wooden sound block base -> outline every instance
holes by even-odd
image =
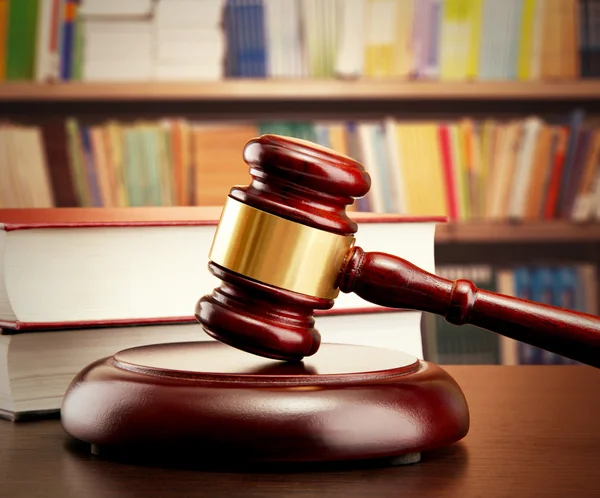
[[[164,344],[129,349],[91,364],[75,377],[64,398],[61,413],[62,425],[69,435],[92,446],[92,451],[100,455],[137,454],[149,459],[182,456],[206,461],[245,462],[325,462],[385,459],[392,464],[419,462],[421,452],[452,444],[465,436],[469,426],[469,413],[463,393],[451,376],[438,366],[397,351],[353,345],[323,344],[318,353],[302,362],[281,362],[252,355],[215,341],[211,342]]]

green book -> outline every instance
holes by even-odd
[[[79,81],[83,79],[83,61],[84,39],[84,32],[83,21],[80,14],[78,13],[73,23],[74,37],[74,41],[72,55],[72,61],[71,65],[72,71],[72,75],[71,79]]]
[[[30,80],[34,80],[35,68],[35,59],[37,39],[37,30],[38,0],[10,0],[8,7],[8,26],[6,44],[6,81]]]
[[[90,188],[86,179],[82,144],[81,140],[79,122],[74,118],[67,118],[65,125],[68,147],[70,172],[74,182],[79,207],[86,207],[92,205]]]

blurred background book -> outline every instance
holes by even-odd
[[[220,209],[232,185],[250,182],[241,151],[249,139],[266,132],[304,138],[360,160],[373,178],[371,192],[348,208],[353,215],[368,213],[447,218],[435,228],[435,271],[448,278],[469,278],[484,288],[592,313],[598,312],[597,271],[600,253],[600,0],[0,0],[0,212],[46,208],[114,210],[200,208]],[[422,314],[422,356],[440,363],[569,364],[566,359],[534,350],[474,327],[454,327],[440,318]],[[13,333],[6,322],[0,342],[24,362],[16,375],[36,380],[44,376],[34,370],[24,374],[37,351],[29,346],[42,331]],[[383,313],[378,320],[382,338],[402,331],[401,315]],[[359,322],[344,314],[343,330],[336,324],[336,340],[360,340]],[[104,344],[109,348],[142,340],[136,325],[113,327],[123,340]],[[149,324],[186,337],[195,326],[191,315],[184,326]],[[363,247],[386,238],[362,228],[357,239]],[[84,335],[66,331],[61,337],[75,349]],[[394,238],[388,252],[404,254],[406,241]],[[22,383],[25,401],[41,396]],[[94,339],[86,354],[101,354],[101,343]],[[53,386],[52,403],[56,403],[62,380]],[[86,330],[100,330],[89,323]]]
[[[593,0],[129,0],[3,0],[2,32],[6,41],[0,59],[5,65],[5,80],[122,81],[216,80],[226,77],[300,78],[363,77],[385,78],[396,77],[445,80],[536,80],[598,76],[600,69],[600,50],[598,36],[600,18],[598,2]]]

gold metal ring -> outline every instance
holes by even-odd
[[[355,239],[353,235],[346,236],[335,234],[285,219],[247,205],[228,197],[223,210],[214,238],[209,257],[211,261],[231,271],[269,285],[303,294],[326,299],[334,299],[340,290],[335,286],[338,275],[348,251],[354,244]]]

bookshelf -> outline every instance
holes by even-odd
[[[436,243],[441,245],[460,244],[527,244],[556,243],[560,244],[569,243],[600,243],[600,224],[578,224],[560,220],[552,221],[540,221],[519,223],[482,221],[478,222],[474,221],[463,223],[452,223],[440,224],[436,229]]]
[[[0,84],[0,101],[54,102],[59,101],[146,101],[159,100],[182,101],[245,101],[256,99],[269,101],[292,100],[313,101],[323,99],[340,101],[357,100],[377,101],[382,100],[407,101],[423,98],[428,101],[447,100],[476,101],[552,101],[558,99],[565,101],[600,100],[600,80],[524,82],[501,81],[495,82],[474,82],[411,81],[388,79],[362,79],[358,80],[312,79],[301,80],[287,79],[226,79],[221,81],[168,83],[162,82],[97,83],[85,82],[50,83],[12,82]]]

